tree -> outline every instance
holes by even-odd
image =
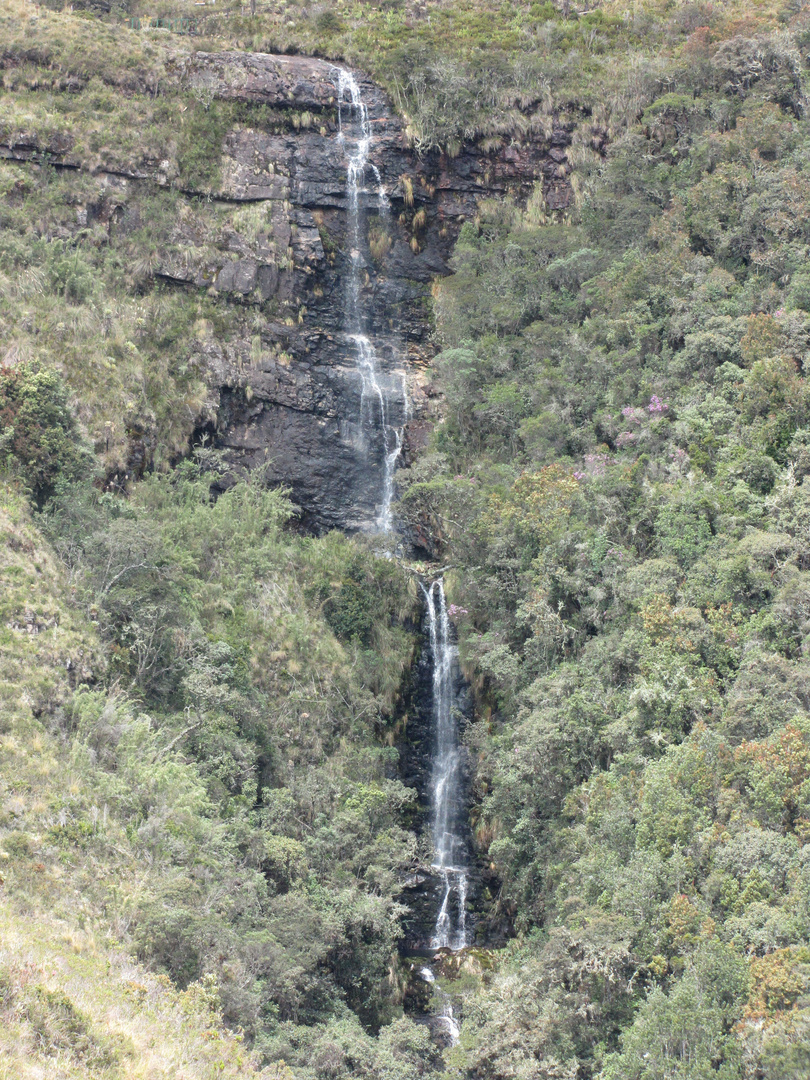
[[[0,467],[20,477],[36,506],[41,509],[59,486],[87,475],[91,468],[91,452],[82,439],[73,414],[69,407],[67,390],[59,374],[34,361],[0,365]]]

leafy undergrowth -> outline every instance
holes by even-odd
[[[467,997],[467,1022],[452,1062],[469,1076],[662,1080],[677,1077],[791,1078],[806,1074],[810,1011],[808,829],[810,818],[809,607],[810,429],[807,181],[810,139],[806,108],[808,43],[806,15],[787,34],[745,36],[693,52],[693,82],[650,101],[598,162],[580,159],[572,220],[555,223],[534,200],[524,209],[491,201],[462,231],[454,256],[455,274],[435,290],[437,322],[444,346],[435,369],[449,412],[428,453],[401,478],[404,517],[438,539],[438,556],[454,566],[448,592],[457,612],[462,658],[490,722],[470,730],[470,744],[479,755],[477,837],[504,881],[500,904],[519,934],[490,984]]]
[[[39,912],[13,912],[5,905],[0,913],[0,1076],[5,1080],[69,1080],[133,1078],[203,1080],[210,1078],[259,1076],[272,1080],[292,1080],[293,1074],[283,1065],[260,1071],[252,1054],[223,1026],[214,983],[205,979],[179,992],[165,978],[153,975],[108,943],[98,940],[92,931],[81,930]]]
[[[30,1039],[44,1058],[56,1056],[66,1075],[169,1075],[206,1076],[209,1061],[237,1071],[239,1061],[289,1062],[297,1075],[310,1076],[310,1059],[340,1036],[381,1069],[420,1051],[423,1033],[399,1019],[378,1044],[365,1032],[398,1016],[398,981],[390,966],[398,932],[400,872],[413,856],[415,838],[400,825],[412,794],[389,776],[396,755],[389,745],[401,682],[414,642],[402,625],[415,603],[399,567],[334,534],[317,542],[288,537],[281,527],[289,513],[284,498],[256,481],[239,483],[213,502],[210,489],[220,472],[215,455],[142,484],[128,504],[80,484],[60,489],[34,524],[22,497],[7,487],[3,495],[2,798],[0,852],[9,941],[39,942],[31,963],[17,950],[8,973],[9,1045],[20,1060]],[[115,941],[154,971],[168,973],[183,995],[141,973],[113,949]],[[161,1046],[162,1000],[170,1017],[188,1008],[175,1039]],[[251,1055],[221,1031],[220,1020],[245,1031]],[[117,1004],[119,985],[130,979],[143,988]],[[158,1000],[137,1022],[139,993]],[[88,984],[80,995],[74,988],[80,963]],[[61,557],[58,563],[40,529],[45,528]]]
[[[204,976],[181,992],[131,959],[111,935],[110,918],[98,896],[132,876],[133,852],[121,850],[127,842],[124,831],[116,829],[101,860],[97,854],[81,867],[70,856],[70,845],[54,844],[54,835],[74,831],[74,841],[86,851],[97,828],[72,820],[61,826],[56,804],[65,798],[97,805],[93,773],[78,770],[67,745],[51,725],[80,683],[104,678],[105,656],[95,628],[72,607],[63,569],[43,541],[22,498],[4,486],[0,511],[0,624],[1,759],[0,864],[0,1075],[5,1078],[170,1077],[198,1078],[259,1075],[254,1057],[223,1025],[215,981]],[[114,831],[106,806],[95,825]],[[283,1069],[264,1072],[268,1078],[285,1075]]]

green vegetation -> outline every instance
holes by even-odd
[[[226,48],[309,54],[344,61],[369,73],[384,86],[407,119],[413,144],[421,150],[442,147],[455,154],[465,140],[485,139],[493,149],[507,139],[529,140],[548,132],[551,118],[592,116],[612,134],[627,127],[663,88],[673,93],[673,71],[688,77],[705,72],[719,44],[739,37],[748,41],[798,22],[797,0],[727,0],[723,5],[649,0],[629,5],[622,0],[596,2],[581,16],[567,0],[335,0],[327,6],[296,0],[257,0],[253,17],[238,13],[223,0],[194,9],[196,37],[127,28],[128,16],[177,18],[188,10],[172,0],[128,0],[106,17],[85,19],[43,9],[33,25],[15,0],[4,0],[5,17],[0,17],[4,82],[8,88],[27,86],[38,91],[20,116],[11,100],[0,111],[0,130],[77,131],[82,146],[95,136],[85,117],[116,86],[130,95],[130,123],[106,117],[106,153],[116,156],[126,149],[137,155],[154,148],[153,159],[173,158],[173,141],[197,131],[208,138],[199,116],[184,114],[191,95],[183,75],[185,59],[193,52]],[[726,76],[747,82],[746,64],[773,63],[773,57],[736,55]],[[193,179],[206,186],[214,176],[207,168]],[[143,112],[138,123],[131,123],[133,105]],[[86,93],[91,82],[96,86],[96,102]],[[76,101],[64,100],[67,87]]]
[[[102,18],[2,6],[0,137],[34,136],[41,160],[0,166],[0,469],[0,643],[1,1075],[164,1076],[263,1075],[306,1080],[413,1080],[429,1071],[470,1080],[789,1080],[807,1074],[810,1021],[810,695],[806,657],[810,624],[810,394],[805,380],[810,337],[810,142],[806,114],[810,24],[800,3],[604,3],[579,18],[568,3],[414,2],[302,4],[289,0],[245,16],[206,8],[203,39],[123,28],[124,14],[176,15],[173,6],[129,4]],[[436,381],[447,407],[429,450],[401,477],[401,515],[431,536],[443,561],[479,719],[468,734],[476,765],[475,839],[503,883],[493,911],[516,929],[511,946],[443,984],[465,998],[461,1044],[440,1055],[402,1009],[405,975],[396,957],[403,873],[415,854],[413,793],[395,778],[402,686],[413,657],[416,596],[399,565],[338,534],[307,540],[286,529],[291,507],[257,475],[229,486],[216,453],[188,451],[193,430],[215,410],[201,352],[261,336],[264,315],[224,303],[209,286],[237,212],[244,234],[266,228],[253,208],[225,212],[203,197],[221,183],[217,147],[245,113],[183,83],[183,61],[195,48],[289,49],[344,59],[379,78],[408,119],[414,147],[457,151],[466,139],[490,149],[548,136],[554,122],[571,128],[572,204],[552,212],[539,187],[526,206],[486,201],[456,243],[453,277],[435,287]],[[134,174],[158,162],[163,184],[121,191],[92,170]],[[48,165],[67,144],[73,171]],[[263,111],[268,131],[296,121]],[[391,239],[379,231],[373,253],[383,259]]]
[[[478,839],[504,880],[499,905],[514,918],[518,937],[494,979],[467,1000],[470,1017],[452,1062],[467,1075],[618,1078],[795,1077],[808,1072],[806,1035],[810,1018],[806,843],[810,785],[810,701],[807,696],[808,486],[808,305],[803,288],[808,240],[806,183],[810,137],[804,115],[808,32],[729,41],[671,64],[669,92],[644,104],[635,123],[614,137],[604,162],[582,158],[569,220],[491,202],[461,231],[452,276],[437,293],[437,317],[444,348],[435,365],[449,412],[430,453],[411,469],[402,503],[405,514],[442,539],[440,558],[455,565],[451,599],[470,614],[459,620],[462,656],[493,721],[470,737],[480,757]]]
[[[32,363],[21,363],[0,369],[0,447],[6,456],[5,469],[11,472],[19,471],[24,484],[39,508],[61,487],[89,471],[91,456],[81,443],[75,419],[68,407],[66,391],[58,374]]]
[[[394,1016],[400,990],[389,969],[398,931],[400,872],[413,856],[414,837],[399,824],[413,794],[389,776],[394,754],[385,744],[400,683],[414,644],[400,625],[414,607],[402,571],[335,534],[316,541],[291,539],[281,529],[289,511],[283,496],[264,487],[259,474],[212,499],[210,488],[221,472],[217,457],[204,453],[173,471],[144,481],[127,503],[79,485],[51,499],[40,522],[66,569],[60,573],[15,496],[8,494],[4,573],[4,741],[3,880],[19,915],[91,929],[95,935],[116,936],[149,966],[168,973],[179,987],[208,986],[218,1011],[269,1059],[305,1064],[314,1038],[329,1040],[334,1024],[369,1053],[377,1053],[359,1021],[372,1029]],[[345,645],[334,637],[319,610],[354,612],[338,626]],[[363,582],[364,609],[340,599],[344,581],[350,591]],[[408,1025],[400,1020],[398,1039],[409,1042]],[[31,675],[19,683],[20,662]]]
[[[4,485],[0,507],[0,778],[0,876],[3,890],[0,911],[0,1008],[2,1020],[0,1075],[8,1078],[58,1075],[77,1080],[93,1077],[144,1077],[184,1075],[196,1078],[256,1075],[256,1058],[222,1029],[221,1008],[213,976],[190,984],[184,992],[173,990],[165,975],[155,976],[120,951],[120,931],[131,923],[132,913],[125,905],[138,897],[138,888],[120,888],[125,879],[142,884],[143,859],[95,787],[99,769],[77,767],[88,751],[66,743],[65,710],[77,686],[106,679],[105,653],[94,625],[72,604],[68,574],[43,540],[22,497]],[[103,906],[118,898],[117,916]],[[267,1070],[268,1080],[284,1074]]]

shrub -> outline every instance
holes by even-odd
[[[32,361],[0,366],[0,466],[19,476],[38,508],[42,507],[61,485],[88,475],[91,467],[91,456],[79,433],[75,419],[68,405],[67,390],[59,374]]]

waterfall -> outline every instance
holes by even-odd
[[[383,225],[390,228],[390,203],[379,171],[368,159],[372,140],[367,106],[362,99],[359,85],[351,72],[337,68],[338,138],[346,159],[349,257],[345,318],[347,333],[355,354],[356,366],[361,381],[360,424],[367,453],[379,463],[382,479],[374,527],[376,532],[389,533],[393,527],[391,507],[394,495],[394,475],[403,445],[404,426],[408,418],[409,406],[404,374],[396,381],[382,374],[376,350],[368,334],[366,313],[362,301],[362,287],[366,277],[364,250],[369,248],[363,228],[364,218],[361,196],[367,192],[364,186],[367,171],[372,173],[376,184],[377,213]]]
[[[458,671],[458,649],[453,643],[442,579],[423,589],[427,610],[432,661],[432,699],[433,751],[430,787],[432,837],[434,849],[434,868],[442,879],[442,895],[430,947],[460,950],[469,944],[466,909],[469,867],[465,830],[463,759],[459,742],[458,715],[455,690]]]
[[[459,1042],[460,1032],[460,1026],[454,1015],[452,1000],[449,995],[436,985],[435,977],[432,970],[428,967],[422,967],[419,973],[421,978],[432,987],[434,995],[438,997],[438,1010],[434,1013],[438,1025],[443,1031],[451,1046],[455,1046]]]

